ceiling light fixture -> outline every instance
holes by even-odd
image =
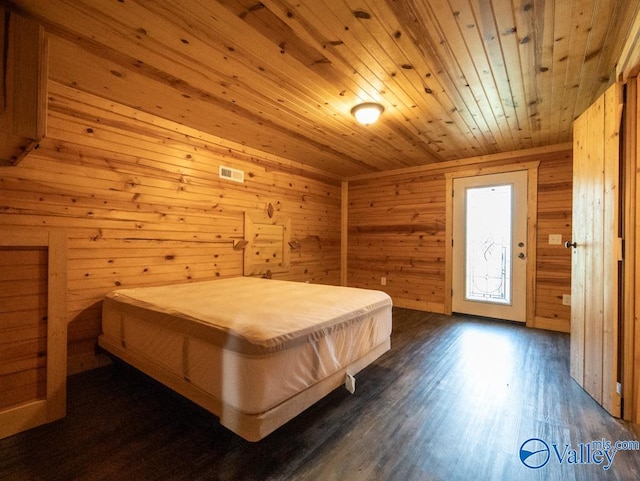
[[[381,114],[384,110],[383,106],[377,103],[364,103],[354,106],[351,112],[354,116],[358,122],[364,125],[368,125],[376,122]]]

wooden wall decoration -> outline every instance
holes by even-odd
[[[244,221],[244,241],[248,243],[244,249],[244,276],[251,276],[260,275],[270,277],[275,273],[286,273],[290,268],[291,234],[291,221],[290,217],[276,214],[273,204],[269,203],[264,214],[245,212]],[[299,247],[299,243],[295,240],[294,245]]]
[[[65,417],[66,409],[67,343],[67,239],[64,231],[53,229],[28,230],[6,228],[0,231],[0,263],[4,264],[0,276],[0,395],[0,438]]]

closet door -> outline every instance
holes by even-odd
[[[570,362],[571,374],[578,384],[610,413],[619,418],[621,414],[621,398],[617,388],[619,376],[618,362],[619,356],[618,342],[619,302],[619,263],[621,259],[621,242],[619,238],[619,213],[620,205],[619,172],[620,165],[619,138],[622,105],[619,85],[614,85],[574,122],[573,195],[573,241],[567,245],[572,249],[571,357]]]

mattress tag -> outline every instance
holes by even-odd
[[[355,378],[354,376],[347,373],[345,377],[345,386],[348,391],[352,394],[355,393]]]

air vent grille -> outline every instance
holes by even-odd
[[[219,177],[221,178],[240,183],[244,183],[244,171],[224,166],[221,165],[219,168]]]

